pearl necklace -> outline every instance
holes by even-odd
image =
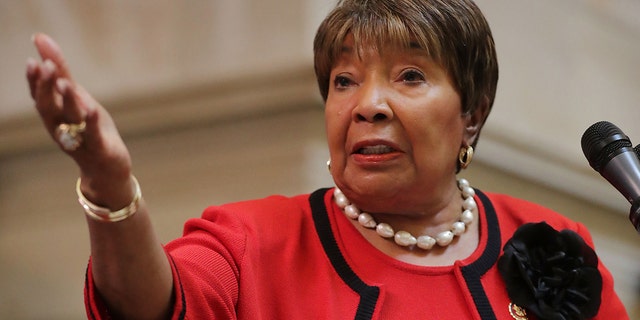
[[[455,236],[459,236],[465,232],[468,226],[472,223],[477,205],[474,199],[475,192],[466,179],[459,179],[457,183],[463,198],[462,212],[458,220],[452,225],[450,229],[439,233],[434,237],[427,235],[422,235],[417,237],[406,231],[395,231],[388,223],[377,223],[369,213],[362,212],[348,200],[341,190],[336,187],[334,190],[334,196],[335,202],[344,212],[346,216],[359,222],[363,227],[375,230],[382,238],[394,238],[395,243],[403,247],[416,246],[425,250],[430,250],[436,244],[442,247],[449,245]]]

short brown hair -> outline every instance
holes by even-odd
[[[365,47],[381,51],[387,46],[409,47],[414,41],[450,74],[460,95],[463,113],[473,113],[480,104],[487,103],[490,110],[494,100],[498,77],[498,66],[494,42],[489,26],[480,10],[472,0],[340,0],[336,6],[319,26],[314,42],[314,66],[321,95],[326,101],[330,83],[330,73],[334,63],[339,55],[345,38],[349,34],[353,35],[357,52],[361,53]]]

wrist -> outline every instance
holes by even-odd
[[[82,190],[82,178],[78,178],[76,186],[76,190],[79,202],[83,208],[88,217],[98,221],[107,222],[117,222],[128,218],[137,212],[140,200],[142,196],[140,186],[136,178],[132,174],[129,179],[133,185],[131,189],[133,194],[132,198],[127,204],[121,207],[116,205],[116,209],[112,209],[112,207],[105,207],[93,202],[86,197]]]
[[[119,174],[107,175],[103,174],[99,176],[82,174],[78,179],[77,186],[77,192],[81,193],[86,200],[98,206],[106,208],[112,211],[115,211],[123,208],[131,203],[135,195],[135,190],[137,182],[131,173],[125,175]]]

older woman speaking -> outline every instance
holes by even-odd
[[[127,150],[109,114],[72,77],[58,44],[42,33],[33,39],[43,61],[28,60],[27,75],[31,93],[47,131],[81,169],[76,189],[89,226],[92,256],[87,274],[86,301],[88,316],[93,319],[582,319],[622,319],[629,318],[613,289],[613,278],[594,253],[592,240],[585,227],[541,206],[507,196],[478,191],[456,174],[470,164],[479,135],[493,103],[499,74],[492,33],[481,12],[471,0],[341,0],[320,26],[314,42],[315,71],[325,107],[326,132],[330,154],[329,169],[337,187],[292,197],[277,196],[207,208],[200,218],[187,221],[183,236],[163,246],[156,237]]]

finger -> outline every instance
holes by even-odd
[[[28,58],[26,65],[26,75],[29,86],[30,94],[33,99],[37,98],[36,97],[36,86],[40,73],[38,62],[33,58]]]
[[[56,81],[56,90],[62,97],[63,104],[62,108],[64,121],[71,123],[79,123],[85,120],[93,102],[91,98],[86,98],[83,94],[81,88],[74,83],[64,78],[58,78]]]
[[[53,130],[52,134],[62,149],[69,154],[81,165],[82,154],[88,151],[87,145],[94,145],[92,137],[96,135],[90,135],[88,131],[98,129],[94,116],[89,117],[87,113],[91,109],[91,105],[95,102],[92,97],[84,94],[84,90],[78,85],[64,78],[58,78],[55,83],[55,89],[62,99],[62,110],[60,118],[62,119]]]
[[[45,60],[39,67],[41,75],[36,82],[35,94],[36,108],[48,129],[52,129],[55,124],[60,121],[61,109],[61,98],[58,93],[54,90],[54,85],[56,78],[56,67],[54,63],[49,60]]]
[[[60,47],[52,38],[45,34],[41,33],[38,33],[33,36],[33,41],[35,46],[43,60],[51,60],[57,66],[58,70],[58,76],[66,78],[71,79],[71,74]]]

